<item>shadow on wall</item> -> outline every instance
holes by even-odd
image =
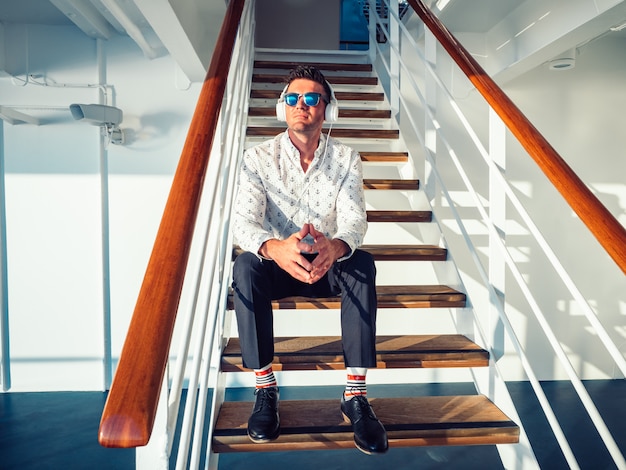
[[[165,111],[166,112],[148,114],[141,116],[128,115],[121,126],[124,133],[124,145],[109,146],[109,173],[114,174],[135,174],[172,175],[175,170],[183,149],[189,126],[189,117],[180,113]]]
[[[131,147],[135,150],[143,152],[160,149],[162,146],[162,140],[170,138],[174,132],[184,130],[186,133],[188,116],[179,113],[173,112],[162,112],[139,116],[127,115],[121,125],[125,135],[125,146]]]

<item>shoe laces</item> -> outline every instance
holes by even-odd
[[[360,395],[356,395],[350,400],[356,400],[357,405],[352,408],[357,412],[359,416],[367,416],[371,418],[375,419],[375,416],[366,396]]]
[[[271,406],[276,397],[277,390],[273,387],[266,387],[264,388],[257,388],[254,392],[256,396],[256,404],[255,408],[259,411],[267,406]]]

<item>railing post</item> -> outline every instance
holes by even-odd
[[[494,174],[497,170],[490,167],[489,176],[489,213],[492,221],[497,230],[497,235],[490,231],[488,253],[489,253],[488,268],[489,281],[497,295],[496,299],[490,299],[488,333],[492,349],[496,356],[494,360],[500,359],[504,353],[504,327],[499,315],[499,310],[494,303],[498,302],[503,306],[505,301],[505,287],[506,263],[498,246],[500,240],[504,243],[506,236],[506,194],[499,181],[498,175]],[[490,106],[489,111],[489,152],[492,159],[502,173],[506,170],[506,128],[504,122]],[[499,240],[494,238],[499,236]]]
[[[432,164],[427,157],[425,161],[424,186],[425,193],[433,208],[436,204],[435,198],[436,194],[436,178],[433,174],[437,170],[430,167],[436,165],[437,137],[437,131],[430,116],[436,116],[437,100],[437,84],[432,74],[425,73],[424,82],[425,115],[424,136],[424,144],[432,159]],[[428,29],[425,32],[425,43],[424,48],[425,60],[429,63],[431,67],[436,68],[437,41],[434,35]]]
[[[100,134],[99,164],[101,197],[101,248],[102,270],[102,303],[103,345],[103,389],[108,390],[111,385],[113,372],[112,367],[111,326],[111,293],[110,270],[110,237],[109,208],[109,184],[108,153],[105,142],[106,136]],[[96,39],[99,85],[106,84],[106,71],[103,39]],[[99,103],[104,105],[108,104],[101,88],[99,95]]]
[[[4,152],[4,124],[0,121],[0,348],[0,358],[1,362],[0,366],[2,387],[3,391],[8,391],[11,387],[10,364],[9,331],[8,304],[8,284],[6,222],[5,187]]]
[[[389,94],[389,98],[392,115],[397,117],[400,109],[400,99],[399,95],[400,85],[400,61],[398,55],[393,53],[390,47],[389,67],[390,65],[390,83],[396,82],[399,87],[390,86]],[[389,28],[388,32],[389,40],[389,44],[397,44],[397,50],[401,53],[400,42],[400,28],[396,18],[399,18],[399,5],[397,1],[391,0],[389,4],[388,22]]]
[[[136,453],[135,457],[137,470],[168,470],[169,466],[169,447],[168,443],[170,438],[167,428],[168,420],[168,402],[169,368],[166,366],[165,376],[163,380],[154,423],[150,440],[146,446],[136,448]]]
[[[370,63],[375,64],[377,52],[376,24],[375,15],[371,12],[376,12],[376,0],[365,0],[368,1],[369,15],[369,23],[368,27],[369,31],[369,57]]]

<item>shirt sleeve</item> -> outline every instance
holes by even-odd
[[[356,151],[352,150],[350,157],[349,170],[340,187],[337,198],[337,224],[338,230],[334,237],[343,240],[349,247],[351,251],[337,261],[342,261],[349,258],[353,254],[355,249],[362,245],[365,234],[367,230],[367,216],[365,202],[363,183],[363,173],[360,155]]]
[[[233,232],[235,240],[243,250],[257,254],[262,244],[274,236],[264,226],[264,221],[267,204],[265,189],[255,163],[254,153],[247,149],[244,155],[239,175],[238,187],[233,208]]]

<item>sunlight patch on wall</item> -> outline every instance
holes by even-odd
[[[562,299],[557,301],[557,307],[558,311],[568,314],[571,316],[584,316],[585,314],[581,309],[577,302],[573,300],[566,299]],[[598,306],[598,302],[595,300],[587,300],[588,304],[593,310],[597,312]],[[592,332],[593,328],[589,331]]]

